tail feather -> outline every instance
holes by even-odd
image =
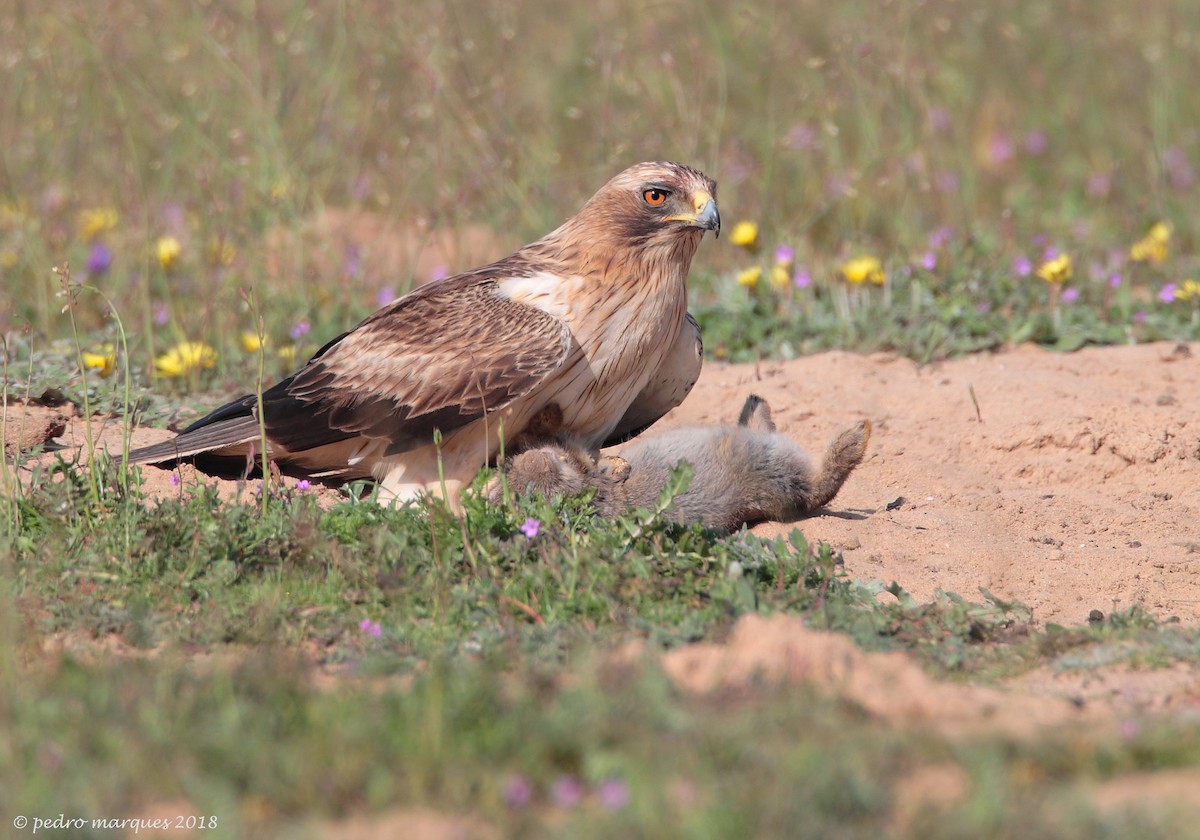
[[[259,439],[260,431],[258,420],[252,416],[242,416],[219,421],[198,428],[192,427],[170,440],[132,451],[130,455],[130,463],[154,463],[173,461],[217,449],[249,443]]]

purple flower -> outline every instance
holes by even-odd
[[[1133,314],[1132,319],[1136,323],[1141,323],[1147,320],[1148,315],[1145,310],[1139,310]]]
[[[954,232],[953,229],[947,226],[942,226],[938,228],[928,237],[927,244],[930,249],[938,250],[946,246],[953,236]]]
[[[798,123],[789,130],[786,141],[787,145],[792,149],[808,151],[819,148],[820,142],[817,130],[807,123]]]
[[[997,166],[1001,166],[1008,163],[1013,158],[1014,152],[1012,140],[1005,134],[1001,132],[993,135],[989,142],[988,149],[988,156],[992,165]]]
[[[1057,259],[1061,255],[1061,251],[1056,246],[1047,246],[1043,252],[1042,261],[1047,262]]]
[[[1168,283],[1161,288],[1157,296],[1159,300],[1165,303],[1170,303],[1174,301],[1177,287],[1175,283]]]
[[[927,113],[927,119],[930,129],[936,133],[941,133],[950,128],[951,122],[949,111],[944,106],[932,106]]]
[[[801,289],[808,288],[812,283],[812,278],[807,268],[801,265],[795,272],[793,279],[794,286]]]
[[[1062,303],[1074,303],[1079,297],[1079,289],[1072,287],[1068,287],[1063,290],[1061,296]]]
[[[379,622],[374,622],[367,618],[363,618],[359,624],[360,631],[374,638],[378,638],[382,636],[382,631]]]
[[[1118,272],[1113,272],[1108,279],[1108,284],[1110,288],[1115,289],[1120,287],[1122,283],[1122,275]]]
[[[944,193],[953,193],[958,190],[960,182],[960,178],[957,172],[950,170],[940,170],[935,177],[935,182],[938,190]]]
[[[165,303],[159,303],[155,305],[153,312],[153,320],[156,325],[161,326],[166,325],[170,319],[170,313]]]
[[[937,262],[937,254],[933,251],[926,251],[919,262],[924,269],[931,271],[936,268]]]
[[[448,266],[444,265],[437,265],[431,270],[430,281],[437,281],[449,276],[450,270]]]
[[[384,286],[379,289],[376,296],[376,300],[377,306],[381,307],[389,303],[397,297],[394,288],[391,286]]]
[[[792,265],[795,255],[794,249],[788,245],[784,244],[779,246],[775,249],[774,256],[775,263],[783,265]]]
[[[1108,173],[1100,172],[1094,172],[1088,176],[1085,189],[1088,196],[1092,198],[1105,198],[1109,193],[1111,189],[1111,179]]]
[[[618,778],[608,778],[601,782],[596,791],[597,798],[602,806],[607,810],[613,812],[622,810],[629,804],[630,796],[628,787],[624,781]]]
[[[1024,139],[1024,147],[1026,152],[1032,155],[1038,156],[1042,154],[1047,150],[1049,141],[1046,132],[1039,130],[1035,130],[1028,133]]]
[[[178,473],[173,472],[170,477],[170,483],[174,486],[179,486],[181,479]]]
[[[293,325],[289,331],[289,334],[293,341],[298,341],[309,333],[311,329],[311,325],[307,319],[302,319]]]
[[[502,796],[507,806],[514,809],[520,809],[527,805],[532,799],[533,787],[529,780],[518,772],[507,777],[504,783]]]
[[[539,532],[541,523],[536,518],[530,517],[518,528],[526,537],[531,539],[537,536]]]
[[[106,272],[112,263],[112,251],[102,242],[97,241],[93,245],[88,256],[87,263],[87,273],[92,276],[99,276]]]
[[[307,479],[299,479],[296,484],[296,490],[302,492],[309,490],[311,487],[311,482]]]
[[[1032,264],[1028,257],[1022,255],[1013,260],[1012,267],[1013,272],[1020,278],[1028,277],[1032,271]]]
[[[349,277],[358,276],[362,270],[362,250],[357,244],[349,243],[345,246],[344,253],[344,257],[342,269],[343,275]]]
[[[583,789],[580,783],[574,776],[568,774],[558,776],[551,785],[551,797],[558,806],[566,808],[573,808],[581,801],[583,794]]]

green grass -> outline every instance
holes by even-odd
[[[741,219],[759,225],[753,242],[706,241],[693,264],[691,302],[712,358],[786,357],[825,348],[896,351],[923,361],[1029,340],[1067,351],[1089,343],[1200,339],[1196,204],[1200,114],[1200,6],[1183,0],[1043,4],[1028,2],[591,4],[206,2],[158,6],[121,0],[20,5],[0,20],[0,315],[5,397],[64,399],[125,422],[167,423],[269,382],[422,275],[382,259],[380,241],[310,229],[323,210],[362,212],[404,231],[488,232],[497,256],[551,229],[615,172],[640,159],[692,162],[716,178],[727,232]],[[723,638],[741,614],[786,612],[873,650],[907,651],[939,678],[990,682],[1039,666],[1088,669],[1118,661],[1145,668],[1200,659],[1198,634],[1133,610],[1078,628],[1031,629],[1025,609],[979,591],[914,603],[898,584],[847,579],[830,547],[668,526],[650,512],[597,522],[583,500],[525,502],[509,511],[472,501],[461,522],[435,508],[388,509],[350,498],[326,510],[297,491],[239,505],[185,487],[173,500],[145,500],[134,476],[102,458],[89,470],[61,463],[0,504],[0,815],[132,815],[151,802],[181,798],[220,820],[221,836],[300,836],[307,820],[421,804],[482,817],[504,836],[1046,836],[1185,836],[1195,828],[1172,813],[1102,814],[1082,788],[1126,773],[1196,765],[1200,736],[1193,721],[1134,720],[1116,731],[1061,729],[1034,741],[986,734],[950,739],[918,727],[886,727],[835,698],[769,687],[701,699],[678,691],[652,666],[613,667],[604,652],[633,639],[658,649]],[[947,764],[967,779],[962,799],[899,826],[897,780]],[[213,346],[216,360],[177,376],[154,361],[183,340]],[[1161,262],[1135,262],[1130,249],[1160,219],[1173,227]],[[847,284],[841,267],[860,254],[879,259],[884,283]],[[1058,287],[1036,277],[1051,251],[1071,256],[1074,276]],[[586,795],[569,808],[553,792],[573,779]],[[628,790],[628,806],[604,808],[605,783]],[[243,334],[263,332],[265,352],[246,351]],[[534,539],[518,528],[530,516],[542,524]],[[516,808],[512,791],[528,785],[531,801]]]

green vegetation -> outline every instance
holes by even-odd
[[[1200,6],[1185,0],[1052,4],[1035,2],[563,4],[208,2],[157,5],[118,1],[21,4],[0,20],[0,317],[6,397],[52,393],[123,422],[165,421],[275,378],[377,305],[438,270],[384,255],[387,237],[485,239],[496,257],[553,227],[616,171],[640,159],[682,159],[717,177],[728,236],[704,243],[693,269],[693,305],[714,358],[782,357],[822,348],[893,349],[922,361],[1028,339],[1066,350],[1088,343],[1200,338],[1195,167],[1200,165]],[[1054,730],[1037,742],[985,732],[952,739],[921,726],[885,726],[851,704],[813,691],[764,686],[700,698],[675,687],[650,660],[617,664],[609,652],[636,639],[652,652],[724,637],[741,614],[787,612],[872,650],[907,651],[940,679],[990,681],[1040,665],[1075,669],[1119,661],[1142,667],[1200,660],[1200,636],[1133,610],[1078,628],[1030,629],[1025,609],[978,591],[915,604],[898,583],[849,580],[828,546],[674,527],[651,512],[597,522],[584,499],[527,501],[500,511],[473,498],[462,521],[433,506],[388,510],[354,494],[326,509],[306,492],[269,487],[255,502],[226,502],[189,487],[170,500],[145,499],[136,476],[103,456],[86,469],[65,462],[12,491],[0,503],[0,816],[135,816],[152,803],[178,800],[219,819],[220,836],[305,836],[315,820],[420,805],[477,816],[503,836],[1184,836],[1196,829],[1179,814],[1100,812],[1085,787],[1135,771],[1196,767],[1200,732],[1193,720]],[[962,797],[904,819],[900,780],[948,766],[964,780]]]

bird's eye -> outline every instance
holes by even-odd
[[[643,193],[643,199],[648,205],[657,207],[662,205],[670,193],[665,190],[657,188],[648,188]]]

